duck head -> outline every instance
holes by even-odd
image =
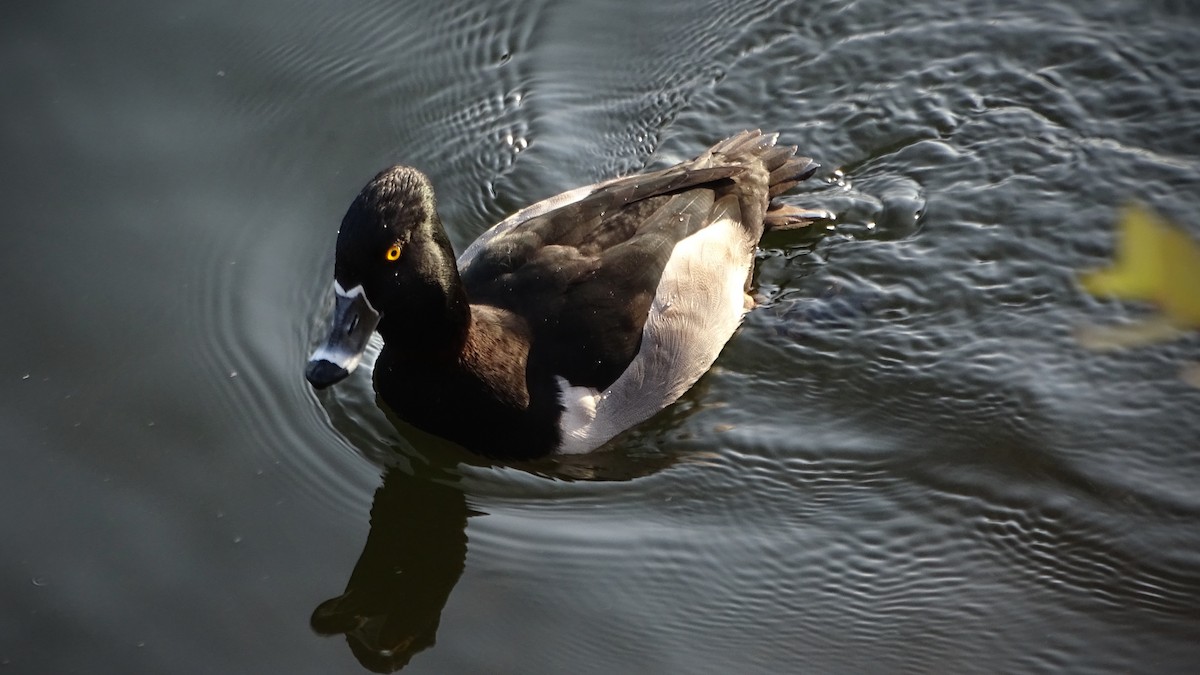
[[[312,353],[304,375],[319,390],[346,378],[358,366],[372,333],[378,329],[387,344],[412,350],[442,351],[460,341],[469,320],[469,312],[449,242],[438,216],[432,187],[426,175],[410,167],[396,166],[380,172],[358,195],[343,218],[337,239],[334,270],[335,304],[327,340]]]

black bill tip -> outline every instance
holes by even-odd
[[[348,370],[325,359],[318,359],[309,361],[305,371],[305,377],[315,389],[324,389],[346,378],[349,374]]]

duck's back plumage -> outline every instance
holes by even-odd
[[[746,132],[717,145],[694,160],[661,171],[608,181],[521,211],[483,235],[458,259],[463,282],[471,302],[505,308],[526,320],[531,334],[530,368],[555,374],[564,390],[565,434],[578,440],[567,449],[587,450],[674,401],[708,369],[748,308],[742,291],[750,273],[754,249],[764,230],[772,187],[805,179],[817,167],[809,159],[794,157],[795,148],[774,148],[775,136]],[[776,210],[774,223],[786,222],[795,213]]]
[[[775,136],[748,131],[719,144],[695,160],[656,172],[612,180],[573,191],[578,199],[538,204],[514,215],[480,237],[457,261],[470,302],[509,309],[529,322],[539,359],[572,384],[605,389],[617,379],[636,355],[644,325],[665,268],[677,244],[724,217],[734,219],[741,228],[726,230],[724,241],[731,248],[749,257],[763,232],[772,172],[782,168],[791,180],[800,180],[816,168],[810,159],[792,157],[796,148],[773,148]],[[699,250],[682,273],[697,272],[704,262]],[[748,259],[743,263],[743,278],[750,272]],[[699,294],[712,289],[697,288]]]

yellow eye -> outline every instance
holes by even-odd
[[[401,254],[401,246],[398,244],[394,244],[386,251],[386,257],[388,261],[394,261],[398,260]]]

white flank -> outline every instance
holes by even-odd
[[[560,424],[563,440],[559,453],[576,454],[591,451],[621,432],[645,420],[680,397],[708,370],[747,312],[744,287],[753,259],[754,244],[739,221],[739,208],[734,198],[717,205],[716,220],[705,228],[679,242],[674,249],[657,288],[643,332],[639,352],[626,370],[607,390],[597,393],[594,389],[572,386],[560,377],[564,411]]]
[[[588,445],[589,430],[596,417],[596,409],[602,393],[593,387],[573,386],[564,378],[556,377],[561,391],[561,399],[564,409],[560,422],[560,428],[563,440],[559,452],[569,454],[584,452],[591,449]],[[572,449],[578,447],[582,449]]]

